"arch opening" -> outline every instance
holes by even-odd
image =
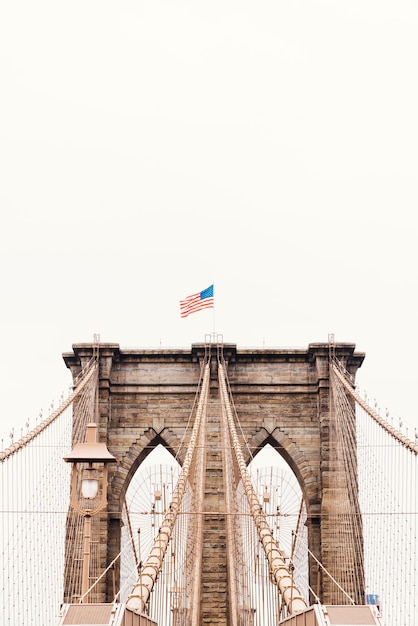
[[[126,491],[122,517],[121,540],[120,601],[125,602],[138,576],[138,571],[142,561],[147,557],[170,501],[182,467],[162,444],[158,444],[145,458],[134,473]],[[307,518],[305,501],[297,477],[283,457],[269,444],[265,444],[260,450],[248,467],[255,488],[268,519],[275,538],[286,556],[287,561],[294,574],[294,580],[307,602],[309,598],[308,531],[305,524]],[[174,558],[180,561],[183,557],[178,554]],[[258,601],[254,598],[255,606]]]
[[[268,443],[259,450],[257,456],[248,464],[248,469],[261,504],[269,522],[270,527],[279,546],[285,555],[285,559],[294,575],[294,580],[307,603],[309,602],[309,568],[307,514],[307,506],[297,477],[292,469],[283,456]]]
[[[120,601],[125,602],[137,578],[139,569],[143,561],[147,556],[160,526],[164,515],[169,507],[174,489],[182,467],[162,444],[158,444],[144,459],[137,468],[131,479],[126,491],[122,509],[121,548],[120,589]]]

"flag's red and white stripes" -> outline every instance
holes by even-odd
[[[213,285],[210,286],[210,287],[202,291],[195,294],[189,296],[183,300],[180,301],[180,310],[182,318],[186,317],[190,314],[206,308],[214,308]]]

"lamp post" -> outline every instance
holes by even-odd
[[[173,614],[173,622],[174,626],[177,626],[178,622],[179,615],[180,609],[181,593],[181,589],[176,580],[174,583],[169,592],[171,597],[170,600],[170,607]]]
[[[89,588],[89,579],[91,544],[91,518],[102,510],[107,503],[107,487],[108,463],[116,462],[115,457],[108,450],[105,443],[97,443],[97,426],[94,422],[86,426],[86,441],[82,443],[77,443],[68,456],[64,457],[65,461],[73,464],[71,482],[71,504],[76,511],[81,514],[84,518],[83,558],[81,602],[84,601]]]

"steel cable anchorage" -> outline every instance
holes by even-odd
[[[294,584],[292,574],[285,561],[269,525],[264,511],[260,503],[247,470],[245,461],[243,456],[234,421],[227,390],[225,370],[220,361],[218,365],[219,377],[219,383],[221,398],[224,407],[231,439],[246,496],[249,502],[250,512],[255,524],[260,542],[263,547],[270,569],[272,580],[280,591],[289,614],[293,614],[306,609],[307,605],[298,587]]]

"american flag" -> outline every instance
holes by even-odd
[[[213,284],[202,291],[195,294],[191,295],[180,301],[180,312],[182,318],[186,317],[190,314],[206,308],[214,308],[214,286]]]

